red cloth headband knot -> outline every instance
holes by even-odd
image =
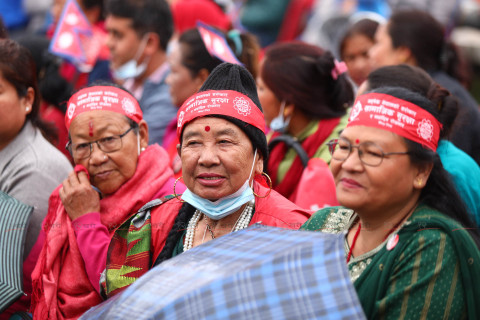
[[[350,114],[348,127],[361,125],[386,130],[397,134],[405,138],[418,143],[436,152],[442,126],[440,122],[431,114],[422,108],[412,103],[386,94],[376,93],[368,93],[358,97],[355,102]]]
[[[136,99],[126,91],[113,86],[94,86],[79,90],[68,100],[68,107],[65,116],[65,124],[68,130],[75,117],[84,112],[98,110],[112,111],[118,113],[123,114],[137,123],[143,119],[143,113]]]
[[[211,90],[199,92],[192,96],[182,105],[177,114],[177,136],[180,141],[181,139],[182,130],[187,123],[197,118],[212,115],[223,115],[233,117],[251,125],[265,132],[265,122],[263,113],[249,97],[239,92],[231,90]]]

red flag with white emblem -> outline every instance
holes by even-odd
[[[213,28],[201,22],[197,22],[197,28],[208,51],[212,55],[225,62],[242,65],[242,64],[237,58],[229,46],[224,36],[219,32]]]
[[[101,39],[95,39],[92,26],[75,0],[68,0],[64,7],[61,17],[58,22],[49,50],[54,54],[62,57],[76,65],[81,72],[87,72],[92,69],[100,52],[101,46]]]

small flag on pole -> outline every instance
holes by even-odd
[[[76,65],[79,70],[86,73],[92,69],[98,56],[100,50],[100,46],[93,43],[93,29],[90,23],[75,0],[68,0],[64,7],[61,17],[58,22],[49,50],[54,54],[60,56]],[[92,48],[98,48],[98,50],[94,49],[92,53]]]
[[[242,65],[242,63],[238,60],[233,52],[229,46],[224,36],[219,32],[213,28],[201,22],[197,22],[197,28],[210,55],[214,56],[221,60],[225,62]]]

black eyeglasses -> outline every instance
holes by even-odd
[[[76,144],[72,144],[70,140],[67,144],[66,148],[70,153],[74,159],[78,159],[79,160],[87,158],[91,155],[92,149],[92,144],[96,143],[99,149],[106,153],[116,152],[122,148],[122,138],[127,134],[135,128],[131,127],[122,134],[105,137],[95,141],[88,142]]]
[[[372,142],[363,142],[356,146],[354,146],[347,140],[343,138],[334,139],[327,143],[328,147],[333,159],[340,161],[345,161],[350,155],[353,149],[357,147],[360,160],[366,165],[371,166],[379,166],[382,162],[385,156],[396,155],[403,155],[411,153],[409,152],[393,152],[387,153],[383,152],[381,147]]]

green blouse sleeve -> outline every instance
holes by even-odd
[[[375,308],[378,312],[378,319],[461,319],[466,317],[466,312],[462,280],[459,273],[460,269],[459,260],[452,240],[449,235],[439,230],[422,230],[415,233],[403,251],[395,261],[393,271],[389,278],[386,295],[375,302]]]
[[[300,230],[317,231],[322,231],[322,228],[325,223],[325,221],[332,212],[336,211],[343,207],[330,207],[328,208],[324,208],[317,211],[300,227]]]

